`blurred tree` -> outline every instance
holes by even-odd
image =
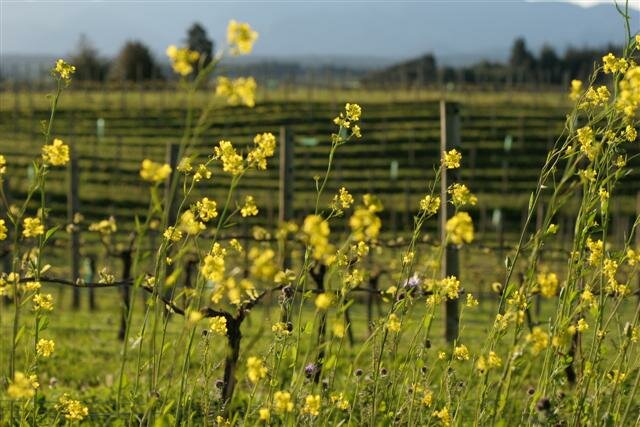
[[[141,42],[137,41],[127,41],[116,58],[110,70],[110,78],[117,80],[135,81],[137,82],[147,80],[162,78],[160,71],[148,47]]]
[[[97,50],[85,34],[81,34],[75,52],[70,57],[70,62],[76,67],[76,71],[73,77],[78,80],[87,81],[103,81],[106,77],[108,66],[107,61],[99,57]]]
[[[524,38],[516,38],[512,47],[509,62],[512,71],[512,75],[516,82],[524,82],[530,80],[532,72],[535,66],[535,59],[532,53],[527,48]]]
[[[199,23],[194,23],[189,29],[187,33],[187,44],[189,49],[195,51],[199,52],[204,59],[203,66],[208,65],[212,60],[214,52],[214,42],[208,38],[206,31]],[[199,71],[197,67],[195,71]]]
[[[539,73],[537,78],[542,82],[547,84],[554,83],[560,83],[561,76],[560,65],[560,60],[554,49],[546,44],[541,48],[538,64]]]

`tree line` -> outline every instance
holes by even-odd
[[[305,84],[329,74],[336,80],[358,80],[364,87],[389,86],[409,88],[448,84],[515,85],[540,84],[545,85],[567,85],[573,78],[584,79],[592,72],[594,63],[609,52],[620,54],[621,46],[610,45],[599,47],[569,47],[561,55],[551,45],[544,45],[537,54],[529,49],[524,38],[517,38],[512,45],[508,61],[502,62],[484,60],[467,66],[438,66],[436,58],[432,53],[417,58],[392,65],[383,69],[368,72],[362,69],[351,69],[334,65],[321,67],[315,71],[295,62],[269,61],[234,66],[230,73],[239,72],[253,75],[259,79],[288,79]],[[77,66],[75,79],[83,81],[128,81],[137,82],[153,80],[164,80],[172,76],[167,67],[153,55],[149,47],[139,40],[131,40],[126,42],[114,59],[102,57],[86,35],[82,35],[69,61]],[[187,30],[185,45],[190,49],[199,52],[206,66],[214,56],[215,44],[201,24],[195,23]]]
[[[594,69],[594,64],[610,51],[619,55],[623,47],[610,44],[602,47],[569,47],[560,55],[551,45],[544,45],[537,55],[528,48],[524,38],[517,38],[512,45],[507,63],[484,60],[471,65],[458,67],[437,65],[436,57],[432,54],[427,54],[415,59],[407,61],[370,73],[362,78],[362,83],[366,86],[383,85],[405,87],[418,87],[437,84],[459,83],[493,85],[568,85],[572,79],[586,79]]]
[[[75,65],[77,70],[74,79],[84,81],[104,81],[108,80],[131,81],[137,82],[151,80],[162,80],[171,75],[165,71],[148,47],[142,42],[138,40],[127,41],[113,60],[108,59],[100,56],[97,50],[85,35],[81,35],[76,51],[70,56],[70,62]],[[190,50],[198,51],[204,60],[196,66],[205,66],[212,60],[215,49],[214,41],[210,39],[204,27],[200,23],[195,23],[187,30],[186,45]]]

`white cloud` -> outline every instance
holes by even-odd
[[[615,2],[612,0],[566,0],[569,2],[584,7],[591,7],[600,4],[609,4],[613,5]],[[640,10],[640,0],[631,0],[628,2],[629,8]],[[626,2],[622,1],[617,1],[618,5],[624,8]]]
[[[608,4],[612,5],[616,2],[613,0],[527,0],[534,2],[549,2],[553,1],[558,2],[565,2],[570,3],[586,8],[598,5],[604,4]],[[628,0],[629,8],[634,9],[640,11],[640,0]],[[624,7],[626,1],[622,0],[618,0],[617,2],[620,6]]]

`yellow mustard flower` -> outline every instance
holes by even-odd
[[[339,393],[332,393],[330,396],[331,403],[336,406],[337,409],[345,411],[349,409],[350,405],[349,406],[349,401],[345,398],[343,393],[341,392]]]
[[[227,333],[227,321],[225,317],[221,316],[216,316],[211,318],[209,322],[209,328],[215,333],[224,337]]]
[[[343,338],[345,334],[345,330],[346,330],[344,323],[340,322],[341,321],[337,321],[333,323],[332,328],[332,332],[335,337],[339,338]]]
[[[178,48],[174,45],[170,45],[165,51],[171,62],[174,72],[183,76],[186,76],[190,74],[194,71],[194,64],[200,59],[200,53],[184,47]]]
[[[321,402],[321,397],[318,395],[307,395],[305,398],[305,404],[302,410],[302,414],[308,414],[314,416],[318,416],[320,412]]]
[[[447,427],[451,425],[451,421],[452,421],[449,411],[448,407],[444,406],[442,409],[434,411],[432,415],[438,419],[442,425]]]
[[[628,142],[632,142],[636,141],[638,134],[637,130],[631,125],[627,125],[624,132],[624,137]]]
[[[75,73],[76,67],[67,63],[62,59],[58,59],[55,66],[53,70],[54,74],[56,74],[63,80],[68,81],[71,79],[71,75]]]
[[[5,240],[7,237],[8,229],[5,224],[6,224],[4,219],[0,219],[0,241]]]
[[[227,43],[229,44],[232,54],[237,55],[243,55],[251,53],[254,44],[258,37],[258,33],[252,29],[248,23],[238,22],[234,20],[231,20],[228,25],[227,30]]]
[[[312,249],[312,255],[317,260],[321,260],[327,256],[332,249],[329,240],[330,230],[329,223],[320,216],[318,215],[308,215],[305,219],[303,225],[302,230],[308,243]]]
[[[39,388],[39,384],[36,375],[27,375],[19,371],[16,371],[13,379],[10,383],[7,389],[7,394],[11,400],[30,399],[35,395],[35,391]]]
[[[183,232],[179,230],[172,226],[170,226],[164,231],[163,236],[167,241],[176,242],[181,240],[183,236]]]
[[[441,200],[438,196],[427,195],[422,199],[420,201],[420,210],[425,211],[429,215],[433,215],[438,212],[439,208],[440,208]]]
[[[206,226],[200,221],[196,217],[194,213],[190,210],[187,210],[181,215],[178,227],[180,231],[182,231],[190,235],[195,235],[202,231],[206,229]]]
[[[603,256],[604,244],[602,240],[598,240],[594,241],[590,238],[588,238],[586,244],[590,252],[589,256],[587,260],[590,265],[594,266],[598,265]]]
[[[349,225],[353,232],[353,239],[361,241],[368,241],[375,240],[379,235],[382,223],[379,217],[371,209],[364,207],[360,207],[355,210],[349,221]]]
[[[460,245],[464,243],[469,244],[474,240],[474,231],[472,219],[467,212],[459,212],[446,221],[446,227],[447,237],[450,242],[456,245]]]
[[[453,356],[454,358],[460,361],[464,361],[469,360],[470,356],[469,350],[468,350],[467,346],[463,344],[458,346],[454,347]]]
[[[217,204],[214,200],[209,200],[206,196],[200,200],[196,202],[196,206],[195,207],[199,217],[202,221],[207,222],[214,218],[218,216],[217,208]]]
[[[273,281],[276,274],[278,266],[276,258],[276,254],[274,250],[270,248],[265,249],[257,247],[252,247],[248,254],[249,260],[251,260],[250,272],[253,277],[258,280]]]
[[[448,193],[452,196],[451,201],[453,205],[457,207],[461,207],[467,205],[475,206],[477,203],[477,197],[473,195],[467,186],[463,184],[456,183],[451,185],[448,189]]]
[[[52,340],[44,339],[40,339],[36,345],[36,351],[37,355],[41,357],[46,358],[50,357],[54,351],[55,346],[55,342]]]
[[[37,311],[49,311],[53,310],[53,297],[49,294],[35,294],[33,297],[33,308]]]
[[[62,141],[61,139],[55,138],[51,145],[44,145],[42,148],[42,157],[45,164],[49,164],[55,166],[62,166],[66,165],[69,161],[69,146]]]
[[[537,275],[537,283],[541,295],[547,298],[551,298],[556,296],[558,288],[558,276],[554,273],[541,273]]]
[[[114,217],[110,217],[109,219],[103,219],[98,222],[90,224],[89,229],[91,231],[97,232],[103,235],[109,235],[115,233],[117,230],[117,226],[116,221]]]
[[[268,369],[264,366],[264,362],[258,357],[251,356],[247,360],[247,375],[250,381],[255,384],[256,383],[267,375]]]
[[[291,394],[286,391],[276,391],[274,394],[274,407],[277,413],[282,414],[289,412],[292,412],[294,408],[294,404],[291,400]]]
[[[250,165],[255,165],[258,170],[266,170],[267,166],[267,158],[274,156],[276,145],[276,139],[274,135],[268,132],[255,135],[253,142],[255,147],[247,154],[247,160]]]
[[[4,175],[6,172],[6,163],[7,165],[6,159],[4,155],[0,155],[0,177]]]
[[[318,294],[315,300],[315,305],[318,310],[327,310],[331,305],[333,301],[333,295],[329,293],[320,293],[322,294]]]
[[[218,76],[216,84],[216,95],[227,99],[227,103],[232,106],[243,105],[251,108],[255,106],[255,95],[257,84],[253,77],[240,77],[232,80],[224,76]]]
[[[36,237],[44,234],[44,225],[42,225],[40,217],[28,217],[23,219],[23,230],[22,235],[26,238]]]
[[[270,419],[270,411],[268,408],[264,408],[264,407],[259,409],[259,417],[260,421],[268,422]]]
[[[89,413],[87,406],[82,405],[80,401],[69,398],[66,393],[60,397],[59,402],[56,406],[57,409],[61,411],[65,418],[70,421],[80,421],[87,417]]]
[[[159,183],[167,179],[171,173],[172,170],[169,164],[163,164],[154,162],[148,159],[144,159],[141,164],[140,176],[141,176],[143,180],[153,183]]]
[[[237,152],[230,141],[221,140],[216,148],[214,148],[214,153],[213,158],[222,160],[223,167],[223,171],[231,173],[233,175],[240,175],[244,170],[244,165],[242,156]]]
[[[455,169],[460,167],[460,163],[463,156],[455,149],[451,149],[453,150],[442,152],[442,164],[448,169]]]
[[[533,355],[537,355],[547,348],[549,344],[549,334],[540,327],[535,326],[532,330],[526,337],[526,341],[531,345],[530,350]]]
[[[212,281],[217,282],[221,281],[224,275],[225,267],[225,259],[226,251],[218,242],[214,243],[210,253],[205,256],[201,270],[202,273],[205,278]]]
[[[245,197],[244,205],[243,206],[240,211],[242,216],[242,217],[255,216],[256,216],[259,212],[254,199],[251,195]]]
[[[388,331],[395,333],[399,332],[401,329],[401,322],[397,315],[395,313],[391,313],[389,316],[385,326]]]
[[[354,202],[354,198],[348,191],[345,187],[341,187],[338,192],[338,194],[334,196],[332,203],[332,208],[336,210],[341,209],[349,209]]]
[[[571,88],[569,96],[570,99],[575,101],[579,98],[582,91],[583,83],[581,80],[575,80],[575,79],[571,81]]]

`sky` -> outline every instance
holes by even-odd
[[[85,33],[103,56],[113,56],[127,40],[138,39],[149,45],[155,55],[162,55],[166,46],[183,42],[187,27],[199,20],[216,42],[224,40],[226,24],[231,19],[249,22],[261,33],[254,52],[257,56],[278,57],[320,56],[327,55],[373,57],[401,59],[431,52],[440,57],[493,57],[505,54],[515,37],[523,36],[535,50],[547,42],[562,50],[568,46],[599,46],[609,42],[620,43],[624,37],[622,22],[612,4],[592,6],[593,0],[576,0],[566,3],[514,0],[472,1],[451,0],[317,1],[143,1],[16,1],[0,0],[0,55],[67,55],[73,51],[81,33]],[[635,31],[640,20],[640,0],[633,0],[631,14]]]

